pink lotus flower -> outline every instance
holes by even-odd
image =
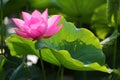
[[[22,12],[22,14],[23,20],[15,18],[12,19],[13,21],[19,29],[15,29],[15,32],[19,35],[25,38],[32,38],[34,40],[38,40],[42,38],[48,38],[52,36],[58,32],[62,27],[64,25],[60,24],[62,25],[58,25],[58,23],[60,20],[61,16],[59,15],[54,15],[48,19],[48,9],[47,9],[42,13],[38,12],[40,11],[35,10],[31,13],[33,14],[30,14],[26,12]]]

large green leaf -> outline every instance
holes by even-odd
[[[45,39],[43,40],[47,46],[41,49],[42,56],[43,56],[46,61],[51,63],[50,61],[54,59],[57,59],[60,63],[62,65],[67,68],[75,70],[96,70],[106,72],[111,72],[104,66],[100,66],[103,65],[105,61],[105,57],[102,51],[102,47],[99,41],[94,35],[93,33],[86,29],[82,28],[78,29],[79,28],[75,28],[75,26],[71,23],[66,22],[64,18],[62,18],[60,23],[64,24],[64,28],[63,26],[62,30],[52,37],[48,39]],[[53,58],[51,59],[50,60],[49,56],[53,55]],[[43,47],[43,45],[39,45],[41,46]],[[39,47],[38,44],[37,46]]]
[[[84,28],[78,29],[74,27],[76,26],[72,25],[74,24],[68,23],[63,19],[61,21],[62,24],[63,22],[64,26],[60,32],[52,37],[48,39],[44,39],[44,41],[47,45],[48,46],[51,48],[59,50],[67,50],[71,55],[74,59],[77,59],[84,62],[86,64],[96,62],[100,63],[101,65],[104,64],[105,60],[105,57],[102,51],[102,47],[99,41],[93,34],[93,33],[88,30]]]
[[[33,40],[23,38],[15,34],[12,35],[6,39],[6,41],[10,50],[11,55],[13,56],[22,57],[29,54],[33,54],[39,57],[40,57],[39,52],[36,48],[35,50],[35,42],[37,41],[31,41]],[[60,65],[59,61],[56,59],[52,53],[50,53],[52,54],[48,53],[50,51],[46,51],[48,52],[46,54],[45,52],[43,53],[47,55],[45,56],[43,54],[43,60],[44,60],[56,65]],[[42,52],[44,50],[43,48]],[[48,54],[50,55],[48,56],[47,54]]]
[[[35,41],[34,41],[27,39],[21,37],[14,34],[13,35],[7,38],[6,41],[8,44],[8,46],[10,50],[11,55],[13,56],[22,57],[28,54],[34,54],[38,56],[39,56],[38,51],[36,50],[34,45]]]

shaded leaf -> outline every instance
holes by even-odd
[[[20,9],[23,8],[26,4],[26,0],[11,0],[7,1],[7,2],[3,8],[3,14],[4,12],[3,16],[7,16],[17,11],[17,12],[22,10]],[[0,11],[1,13],[1,9]]]
[[[75,21],[81,23],[90,23],[90,20],[93,13],[95,9],[96,8],[102,4],[105,3],[105,0],[100,0],[96,2],[96,0],[67,0],[61,1],[63,0],[57,0],[57,1],[60,5],[63,12],[66,16],[69,16],[67,18],[71,20],[71,21]]]
[[[43,8],[50,7],[48,8],[53,7],[57,7],[55,3],[56,3],[56,0],[40,0],[42,1],[36,0],[28,0],[29,3],[31,7],[36,8]]]
[[[92,30],[94,30],[94,32],[97,36],[97,37],[101,39],[105,39],[106,37],[112,33],[114,28],[112,26],[110,27],[109,28],[107,19],[106,10],[106,4],[104,4],[99,7],[95,9],[95,12],[93,16],[92,17],[91,24],[92,22]]]

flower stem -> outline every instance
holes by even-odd
[[[107,0],[108,8],[107,7],[108,11],[108,23],[112,24],[112,15],[114,18],[114,28],[117,36],[118,34],[118,16],[119,4],[119,0]],[[116,62],[117,48],[117,37],[115,40],[114,46],[113,59],[112,67],[115,68]]]
[[[87,72],[85,70],[83,73],[83,80],[87,80]]]
[[[61,67],[59,67],[57,73],[57,79],[55,80],[59,80],[60,79],[60,75]]]
[[[44,64],[42,58],[41,50],[39,50],[40,58],[41,65],[43,77],[43,80],[46,80],[46,74],[45,76],[46,72],[45,74]]]
[[[113,4],[115,5],[114,10],[114,18],[115,24],[114,22],[115,26],[115,31],[117,32],[116,36],[118,33],[118,16],[119,4],[119,0],[114,0],[115,3]],[[117,40],[116,38],[114,45],[114,50],[113,63],[113,68],[115,68],[116,62],[117,49]]]
[[[61,71],[60,76],[60,80],[64,80],[64,75],[63,77],[64,73],[64,67],[61,66],[61,70],[59,71]]]

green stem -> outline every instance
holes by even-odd
[[[60,76],[60,80],[64,80],[64,67],[61,66],[61,71],[60,69],[61,73]]]
[[[1,13],[0,17],[0,21],[1,31],[0,30],[1,34],[1,48],[2,46],[1,50],[1,54],[4,54],[4,48],[3,50],[4,44],[4,36],[3,27],[4,29],[3,24],[3,0],[0,0],[1,5],[0,3],[1,11],[0,15]]]
[[[85,70],[83,73],[83,80],[87,80],[87,72]]]
[[[45,76],[46,72],[45,74],[44,64],[42,58],[41,50],[39,50],[40,56],[41,68],[42,68],[43,80],[46,80],[46,74]]]
[[[119,5],[119,1],[118,0],[114,0],[114,6],[115,4],[114,9],[114,18],[115,24],[114,22],[115,28],[115,30],[118,34],[118,15]],[[115,68],[116,62],[117,49],[117,37],[114,44],[114,49],[113,62],[113,68]],[[117,34],[116,33],[116,35],[117,35]]]
[[[3,0],[0,0],[0,4],[1,10],[0,21],[4,20],[3,19]]]
[[[107,7],[108,14],[107,12],[108,18],[108,23],[113,24],[112,23],[112,15],[114,18],[114,24],[116,35],[117,37],[118,34],[118,16],[119,4],[119,0],[107,0],[108,8]],[[115,40],[114,47],[113,60],[112,67],[115,68],[116,62],[117,46],[117,38]],[[109,25],[110,24],[108,24],[108,25]]]
[[[114,45],[114,49],[113,62],[113,67],[114,69],[116,64],[116,60],[117,48],[117,40],[116,38]]]
[[[55,80],[59,80],[60,79],[60,75],[61,67],[59,67],[57,73],[57,79]]]

